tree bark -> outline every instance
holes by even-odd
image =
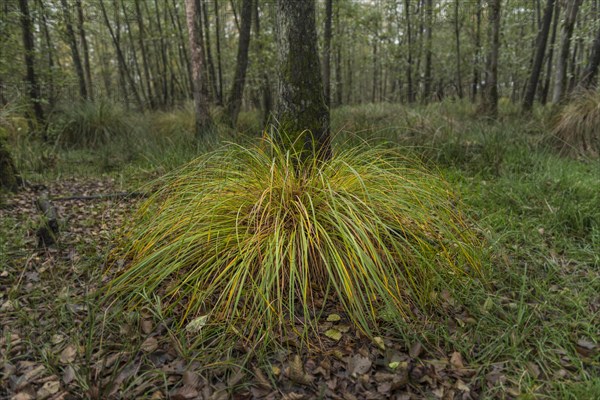
[[[406,68],[407,86],[407,101],[412,104],[415,100],[413,84],[413,49],[412,32],[410,12],[410,0],[405,0],[404,4],[406,24],[407,44],[407,64]]]
[[[463,99],[462,75],[461,58],[460,33],[459,12],[459,0],[455,0],[455,13],[454,18],[455,33],[456,47],[456,75],[457,83],[456,81],[457,89],[458,98]]]
[[[241,14],[241,26],[239,38],[236,68],[233,84],[228,101],[227,110],[232,126],[236,126],[237,118],[241,108],[248,62],[248,54],[252,21],[252,0],[243,0]]]
[[[61,0],[67,36],[72,58],[73,64],[78,78],[80,95],[82,99],[87,99],[87,93],[84,73],[79,53],[78,46],[72,23],[69,9],[69,5],[66,0]]]
[[[11,155],[4,145],[4,141],[0,138],[0,190],[17,191],[19,185],[19,181],[16,169]]]
[[[498,101],[499,97],[498,90],[498,66],[500,42],[501,5],[501,0],[489,0],[489,18],[490,28],[490,46],[487,63],[485,94],[483,104],[483,112],[491,117],[496,117],[498,113]]]
[[[277,0],[277,32],[279,77],[277,95],[277,116],[281,138],[286,146],[302,145],[299,156],[303,159],[314,156],[322,160],[327,159],[331,156],[331,147],[329,129],[329,112],[324,100],[317,48],[317,39],[315,17],[315,4],[313,0]]]
[[[425,103],[429,102],[431,96],[432,80],[433,82],[432,71],[432,40],[433,18],[433,7],[432,0],[426,0],[425,11],[426,16],[425,33],[426,39],[425,50],[424,83],[423,96],[422,101]]]
[[[559,52],[556,64],[556,71],[553,95],[552,100],[553,104],[557,104],[562,101],[565,94],[567,82],[567,67],[570,50],[570,45],[578,11],[581,4],[582,0],[562,0],[565,4],[565,18],[562,25],[561,32],[561,36]]]
[[[152,85],[152,79],[149,68],[147,50],[145,42],[145,28],[143,23],[143,19],[139,2],[141,0],[135,0],[136,20],[138,27],[138,40],[142,57],[142,66],[144,79],[146,88],[146,92],[149,103],[151,108],[155,108],[155,101],[153,96]]]
[[[477,0],[476,9],[476,15],[475,46],[475,50],[473,62],[473,78],[471,86],[471,102],[476,103],[478,90],[480,83],[480,66],[481,44],[481,16],[482,12],[481,7],[481,0]]]
[[[546,50],[547,41],[549,34],[553,13],[555,0],[547,0],[546,6],[544,11],[543,22],[537,38],[535,56],[527,88],[522,107],[524,112],[529,112],[532,108],[543,64],[544,57]]]
[[[20,18],[24,49],[24,56],[26,68],[26,80],[28,87],[29,97],[33,107],[36,121],[39,126],[43,126],[45,120],[43,110],[41,104],[40,91],[36,77],[34,63],[34,40],[31,17],[29,11],[28,0],[19,0]],[[43,138],[45,142],[48,139],[44,129]]]
[[[599,65],[600,65],[600,30],[598,30],[597,35],[592,46],[592,50],[590,58],[587,65],[582,74],[582,76],[578,84],[579,87],[586,89],[590,89],[597,85],[596,83]]]
[[[202,12],[204,27],[204,32],[206,51],[209,75],[209,79],[215,99],[216,99],[218,104],[222,104],[222,100],[219,96],[219,93],[217,85],[217,78],[213,61],[212,54],[210,36],[210,27],[208,9],[206,0],[202,0]]]
[[[219,18],[219,5],[218,0],[214,0],[215,18],[215,31],[216,51],[218,74],[218,96],[219,104],[222,105],[223,103],[223,83],[222,66],[221,43],[220,16]],[[257,0],[257,5],[259,1]]]
[[[549,50],[547,60],[547,66],[543,89],[540,95],[540,101],[544,106],[547,102],[551,81],[553,64],[554,54],[556,39],[557,29],[560,22],[559,18],[560,14],[560,1],[556,1],[552,26],[552,31]]]
[[[332,0],[326,0],[325,7],[325,22],[324,31],[323,54],[323,76],[324,96],[327,107],[330,107],[331,103],[331,50],[332,28],[332,16],[333,12],[332,7]]]
[[[84,27],[84,16],[82,4],[82,0],[76,0],[77,13],[78,19],[78,30],[82,47],[84,66],[83,64],[87,87],[87,94],[89,99],[93,99],[94,95],[93,84],[91,74],[91,70],[88,44],[86,34]]]
[[[209,112],[208,101],[205,90],[203,86],[202,72],[205,67],[205,63],[202,52],[202,42],[197,30],[196,21],[199,20],[195,0],[185,0],[186,16],[186,20],[188,28],[189,43],[191,56],[191,64],[193,83],[192,81],[196,123],[195,122],[196,137],[199,139],[203,138],[213,130],[213,124]]]

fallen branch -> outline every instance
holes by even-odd
[[[107,199],[134,198],[146,197],[150,194],[143,192],[121,192],[117,193],[104,194],[90,195],[78,195],[62,197],[54,197],[50,200],[55,201],[61,201],[84,200]]]
[[[41,224],[36,231],[36,235],[38,239],[38,247],[47,247],[56,243],[59,232],[58,214],[54,206],[46,194],[44,194],[35,200],[36,208],[43,214]]]

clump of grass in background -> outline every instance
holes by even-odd
[[[108,295],[118,297],[133,308],[150,294],[156,295],[165,311],[179,318],[181,326],[197,318],[219,327],[225,336],[258,341],[290,329],[310,343],[309,333],[315,331],[320,311],[327,307],[341,307],[351,321],[363,332],[371,333],[378,330],[380,311],[385,310],[386,318],[400,325],[413,319],[415,309],[427,312],[436,311],[441,290],[461,287],[472,278],[481,276],[478,237],[463,219],[448,186],[437,176],[426,171],[413,160],[403,158],[395,151],[362,146],[341,151],[326,163],[314,162],[297,170],[297,156],[268,141],[261,146],[247,147],[234,145],[206,154],[164,178],[160,183],[161,189],[142,206],[126,238],[127,243],[119,256],[128,263],[108,287]]]
[[[115,140],[126,138],[131,135],[134,128],[130,122],[127,113],[121,105],[107,99],[100,99],[93,101],[85,101],[73,103],[65,106],[52,117],[51,130],[56,137],[57,143],[66,148],[95,148]]]
[[[600,92],[596,90],[591,91],[582,91],[575,94],[568,103],[559,111],[553,131],[553,140],[555,144],[563,154],[587,157],[598,157],[600,154]]]

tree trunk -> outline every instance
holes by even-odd
[[[328,159],[331,155],[331,147],[329,129],[329,112],[324,100],[317,48],[317,41],[314,0],[277,0],[277,32],[279,76],[277,95],[277,117],[281,138],[285,146],[302,145],[301,158],[315,156],[320,159]]]
[[[496,117],[498,113],[498,101],[499,97],[498,90],[498,66],[500,42],[501,0],[489,0],[490,46],[487,62],[486,81],[486,92],[483,101],[483,112],[490,117]]]
[[[155,108],[155,103],[153,95],[152,86],[152,80],[149,68],[147,50],[145,42],[145,28],[143,23],[143,19],[139,2],[141,0],[135,0],[136,20],[138,27],[138,40],[142,57],[142,65],[147,97],[151,108]]]
[[[543,22],[537,38],[535,56],[527,88],[522,107],[524,112],[529,112],[532,108],[543,64],[544,57],[546,50],[547,41],[550,29],[554,7],[555,0],[547,0],[546,6],[544,12]]]
[[[67,36],[72,58],[73,64],[78,78],[80,95],[82,99],[87,99],[87,93],[84,73],[79,52],[76,38],[72,24],[71,17],[67,0],[61,0],[61,3],[65,20],[65,24]]]
[[[78,30],[82,47],[84,64],[84,71],[86,80],[87,88],[87,94],[89,99],[93,99],[94,95],[93,85],[91,75],[91,69],[90,64],[89,51],[87,39],[84,27],[84,16],[82,4],[82,0],[76,0],[77,13],[78,19]]]
[[[340,8],[338,2],[338,6],[336,9],[336,16],[335,20],[336,24],[336,41],[335,76],[336,76],[335,87],[336,106],[341,106],[343,102],[343,89],[342,66],[342,43],[341,45],[342,33],[340,19]]]
[[[598,30],[597,35],[592,46],[592,50],[590,58],[587,65],[582,74],[582,76],[577,86],[587,89],[593,88],[596,84],[598,69],[600,62],[600,30]]]
[[[559,52],[556,64],[556,71],[553,95],[552,100],[553,104],[557,104],[562,101],[565,94],[567,82],[567,67],[570,50],[571,39],[573,32],[579,7],[581,4],[582,0],[563,0],[566,6],[565,13],[565,18],[562,25],[561,32],[561,36]]]
[[[477,95],[480,82],[480,65],[481,43],[481,16],[482,12],[481,7],[481,0],[477,0],[476,9],[476,19],[475,42],[475,52],[473,62],[473,78],[471,86],[471,100],[474,104],[476,101]]]
[[[263,68],[261,74],[262,110],[263,114],[262,123],[262,127],[267,127],[270,119],[273,106],[272,92],[271,87],[271,80],[266,68]],[[256,0],[254,4],[254,21],[256,40],[258,44],[258,51],[259,57],[263,57],[264,47],[264,43],[260,38],[260,23],[259,0]]]
[[[43,51],[47,55],[48,67],[48,104],[51,111],[54,107],[56,102],[56,98],[54,80],[55,66],[54,62],[55,58],[54,51],[55,53],[55,47],[52,42],[47,19],[47,12],[44,5],[43,0],[37,0],[37,4],[40,11],[41,27],[41,31],[43,31],[45,48]]]
[[[0,138],[0,190],[16,191],[19,185],[19,181],[15,166],[13,161],[11,155],[6,148],[3,141]]]
[[[38,126],[43,126],[45,120],[43,110],[41,106],[40,90],[36,78],[34,63],[34,41],[31,17],[30,16],[28,4],[28,0],[19,0],[19,6],[21,15],[20,20],[22,31],[24,50],[24,54],[26,69],[26,80],[28,87],[29,97],[34,109],[34,115],[37,122]],[[45,142],[47,138],[44,128],[43,138]]]
[[[217,86],[217,78],[213,61],[211,48],[209,15],[208,12],[207,1],[203,0],[202,3],[202,13],[204,25],[204,33],[206,49],[207,61],[208,65],[209,79],[215,99],[216,99],[218,104],[222,104],[222,100],[219,96],[219,92]]]
[[[218,0],[214,0],[215,16],[215,31],[216,51],[218,74],[218,96],[219,104],[222,105],[223,103],[223,83],[222,66],[221,43],[220,16],[219,18],[219,5]]]
[[[461,26],[459,22],[459,0],[455,0],[455,19],[454,23],[455,27],[456,51],[456,75],[457,83],[456,81],[457,89],[458,98],[462,99],[463,95],[461,63],[461,57],[460,34],[460,30]]]
[[[323,76],[324,96],[327,107],[330,107],[331,103],[331,50],[332,28],[332,16],[333,12],[332,7],[332,0],[326,0],[325,7],[325,18],[323,50]]]
[[[208,101],[205,90],[203,86],[202,72],[205,67],[205,64],[202,53],[202,42],[197,29],[196,20],[200,21],[198,12],[195,0],[185,0],[186,16],[186,20],[188,28],[189,43],[191,56],[191,64],[193,83],[192,81],[196,123],[195,122],[196,137],[199,139],[203,138],[213,130],[213,124],[209,112]]]
[[[554,53],[555,46],[556,40],[557,28],[560,22],[559,15],[560,17],[560,1],[556,1],[555,4],[554,16],[553,20],[549,51],[547,59],[547,68],[545,77],[544,84],[540,98],[541,105],[545,105],[547,102],[551,82]]]
[[[248,54],[252,21],[252,0],[243,0],[241,14],[241,26],[238,47],[237,60],[236,69],[231,92],[228,101],[227,110],[232,126],[236,126],[237,118],[241,108],[248,62]]]
[[[410,0],[405,0],[404,4],[406,24],[407,44],[407,64],[406,68],[407,86],[407,101],[412,104],[415,100],[413,84],[413,50],[412,33],[410,11]]]
[[[426,37],[425,54],[424,88],[422,101],[425,103],[429,102],[431,96],[432,80],[433,82],[432,71],[432,41],[433,19],[433,7],[432,0],[426,0],[425,12],[426,14],[426,29],[425,33]]]

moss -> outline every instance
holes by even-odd
[[[16,191],[18,187],[18,178],[14,164],[12,158],[10,154],[6,148],[3,141],[0,139],[0,190]]]

